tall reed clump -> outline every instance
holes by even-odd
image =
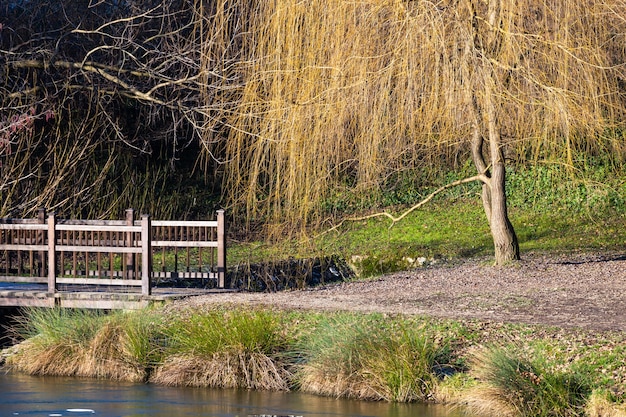
[[[186,314],[171,321],[168,326],[168,343],[163,364],[156,370],[150,381],[160,384],[228,388],[239,388],[269,390],[288,390],[290,374],[287,368],[280,358],[286,342],[282,330],[280,314],[270,311],[219,308],[204,312]]]
[[[147,312],[139,314],[118,312],[107,315],[95,310],[43,309],[27,309],[20,331],[27,340],[21,346],[17,353],[7,360],[7,365],[22,372],[35,375],[48,375],[98,377],[131,381],[144,381],[157,359],[158,350],[153,345],[147,346],[144,341],[159,339],[160,326],[158,317]]]
[[[587,400],[591,394],[591,388],[583,376],[572,371],[564,370],[558,371],[549,369],[538,359],[533,360],[523,359],[514,349],[500,348],[482,349],[476,354],[471,372],[478,380],[478,386],[467,393],[464,399],[470,408],[482,415],[528,417],[571,417],[583,415]]]
[[[342,313],[324,316],[311,332],[301,338],[298,349],[303,355],[303,362],[298,368],[296,379],[301,391],[328,396],[346,397],[364,400],[379,400],[405,402],[432,399],[436,386],[436,376],[433,368],[446,358],[447,350],[445,342],[437,341],[425,326],[413,327],[403,321],[391,321],[380,315],[357,315]]]

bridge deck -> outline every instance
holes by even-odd
[[[144,295],[138,292],[134,293],[116,291],[116,288],[103,288],[81,289],[81,291],[58,291],[54,294],[48,293],[45,286],[33,284],[16,284],[12,285],[2,284],[0,288],[0,307],[54,307],[100,309],[140,309],[153,304],[158,304],[173,300],[199,295],[214,293],[230,292],[234,290],[222,289],[172,288],[153,288],[151,295]]]

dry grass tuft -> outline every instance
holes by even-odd
[[[500,389],[492,387],[481,386],[472,388],[462,393],[457,400],[459,404],[463,404],[463,407],[475,415],[489,417],[517,417],[520,415],[517,409],[508,402],[504,400]]]
[[[437,341],[425,326],[400,325],[392,326],[385,317],[376,314],[357,316],[347,313],[324,316],[311,333],[302,338],[297,350],[304,352],[303,363],[297,366],[296,379],[300,390],[310,393],[336,397],[344,397],[367,400],[402,402],[427,401],[432,400],[436,390],[436,378],[433,368],[447,361],[445,337]]]
[[[587,402],[585,409],[585,415],[589,417],[626,417],[626,404],[617,404],[609,399],[606,392],[598,391],[594,391]]]
[[[127,333],[125,328],[114,322],[107,322],[103,326],[96,334],[90,345],[90,352],[88,356],[92,361],[91,367],[86,375],[117,380],[121,380],[137,382],[145,381],[147,377],[147,370],[137,362],[128,349]]]
[[[137,333],[142,333],[142,339],[148,344],[158,329],[154,324],[154,317],[149,313],[139,313],[132,315],[124,313],[113,313],[107,316],[102,314],[83,311],[68,312],[60,309],[40,311],[35,309],[30,312],[25,336],[30,334],[30,338],[21,344],[14,354],[7,358],[7,366],[22,372],[33,375],[47,375],[92,377],[139,382],[145,381],[150,370],[150,355],[136,348]]]
[[[588,382],[583,376],[571,370],[554,371],[546,368],[540,358],[527,359],[520,355],[520,349],[515,347],[482,349],[474,355],[470,373],[478,379],[478,385],[469,391],[464,399],[469,408],[481,414],[535,417],[572,417],[581,415],[591,392]]]
[[[187,386],[221,388],[238,388],[262,390],[285,391],[289,389],[289,382],[290,376],[283,368],[267,355],[260,353],[248,353],[232,351],[216,353],[210,357],[203,356],[183,355],[168,357],[163,365],[157,368],[150,381],[154,383],[172,386]]]
[[[8,357],[5,364],[10,368],[32,375],[48,375],[69,376],[78,375],[84,367],[85,357],[85,350],[74,345],[68,344],[57,344],[49,346],[42,342],[41,338],[34,337],[20,344],[19,348],[14,355]]]
[[[377,391],[374,387],[369,378],[361,374],[361,372],[349,374],[342,370],[333,372],[318,364],[308,364],[301,367],[300,371],[299,386],[301,391],[313,394],[340,398],[341,397],[365,400],[379,401],[385,399],[383,394]]]
[[[98,331],[90,342],[85,344],[79,344],[63,341],[56,343],[42,343],[42,338],[35,337],[22,343],[16,354],[11,356],[7,360],[7,366],[31,375],[44,375],[94,377],[137,382],[145,380],[146,376],[146,370],[135,363],[124,350],[124,330],[118,326],[107,323]]]

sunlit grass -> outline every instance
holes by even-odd
[[[337,254],[360,269],[363,276],[375,275],[418,267],[418,259],[423,257],[426,264],[459,258],[490,257],[493,253],[492,239],[479,201],[464,199],[448,202],[436,203],[426,209],[413,213],[392,227],[390,220],[381,218],[347,223],[339,229],[305,241],[291,240],[276,242],[259,241],[233,244],[228,255],[231,265],[241,262],[260,262],[270,259],[284,259],[291,256],[304,258],[324,255]],[[626,221],[626,214],[618,210],[608,210],[600,214],[573,214],[563,210],[542,213],[514,207],[510,211],[511,220],[515,227],[520,243],[522,255],[532,252],[568,253],[574,251],[618,251],[626,248],[626,242],[623,238],[623,225]]]

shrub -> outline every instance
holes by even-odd
[[[401,320],[389,320],[380,314],[360,315],[342,313],[324,316],[317,327],[309,334],[302,337],[300,351],[305,353],[304,361],[297,372],[297,380],[302,391],[324,395],[371,400],[397,401],[404,402],[429,399],[433,394],[436,377],[433,371],[434,366],[444,357],[447,351],[444,345],[439,343],[425,327],[417,327]]]
[[[553,371],[545,368],[539,360],[532,361],[518,357],[511,349],[493,348],[483,350],[475,356],[472,371],[479,381],[478,387],[470,392],[467,399],[470,407],[484,414],[503,416],[565,417],[582,415],[586,400],[590,394],[590,388],[582,376],[573,372]]]

